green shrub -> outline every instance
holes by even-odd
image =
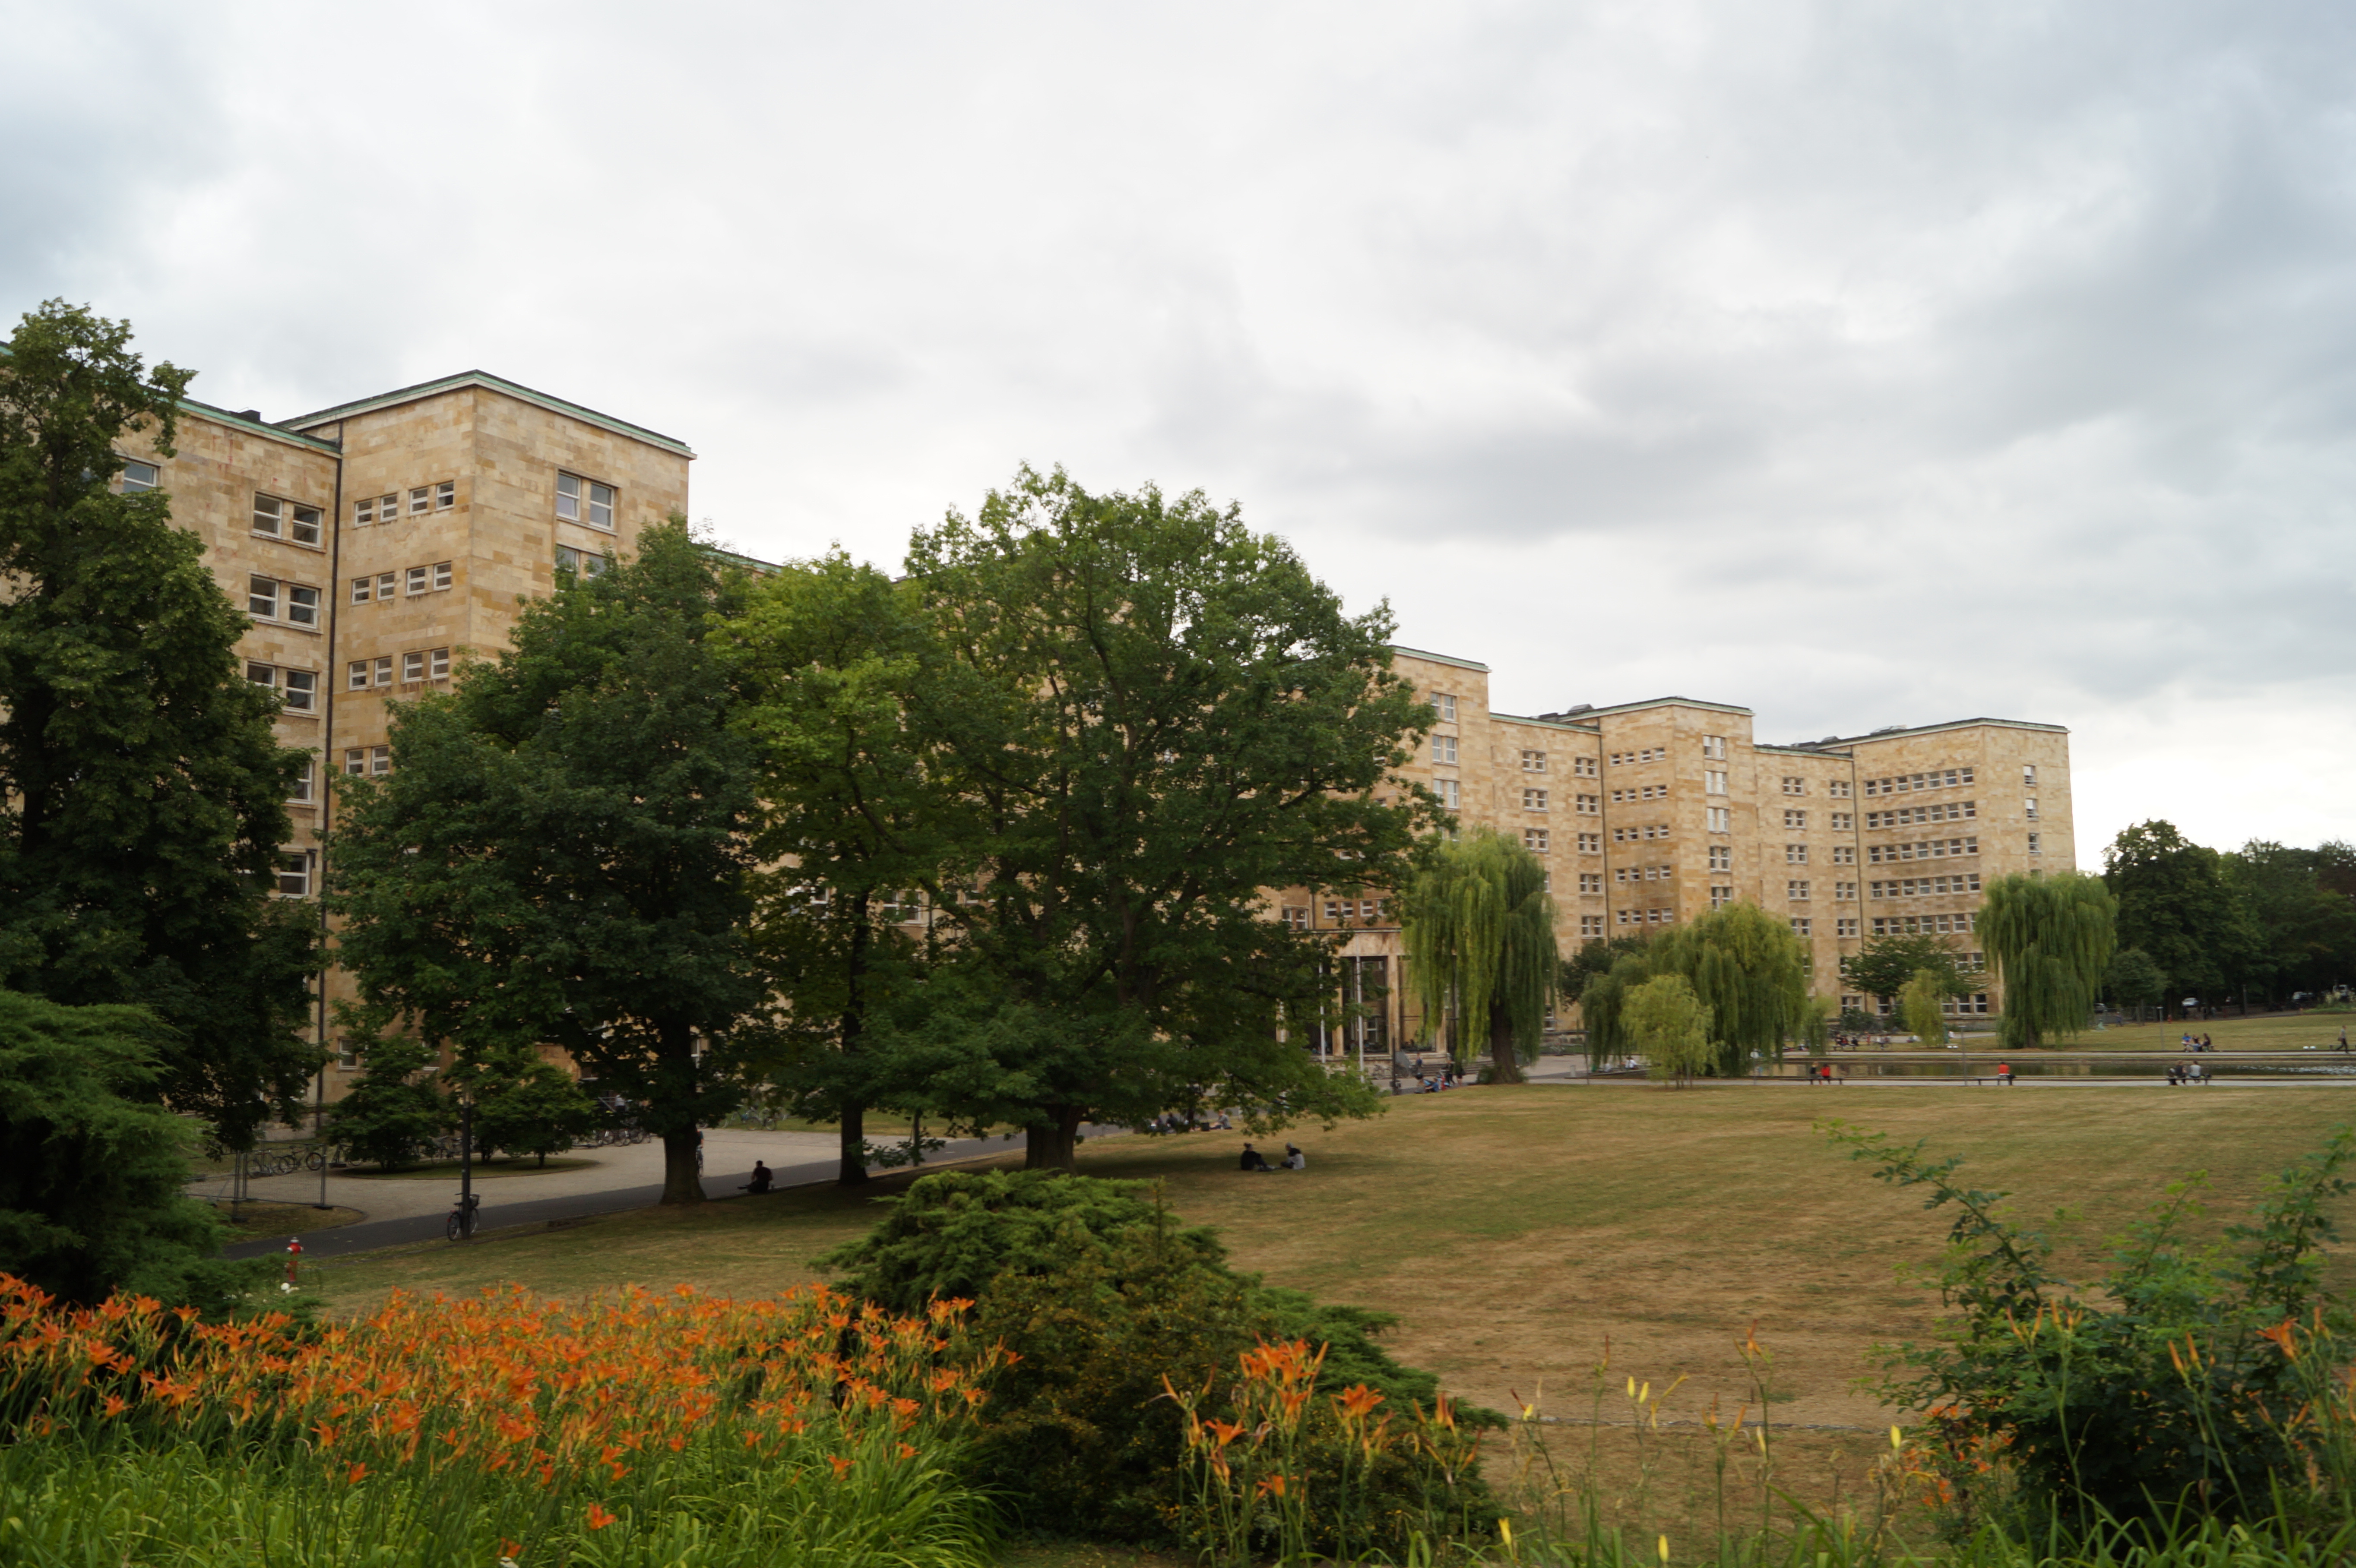
[[[2197,1243],[2185,1233],[2199,1216],[2199,1174],[2169,1186],[2141,1223],[2112,1243],[2112,1268],[2091,1290],[2080,1291],[2054,1273],[2052,1242],[1998,1215],[2003,1193],[1968,1189],[1954,1178],[1960,1157],[1933,1163],[1922,1151],[1834,1124],[1826,1130],[1895,1186],[1928,1189],[1927,1208],[1952,1207],[1954,1216],[1940,1282],[1944,1300],[1960,1311],[1937,1345],[1904,1345],[1890,1359],[1913,1375],[1889,1380],[1879,1392],[1893,1407],[1926,1412],[1950,1453],[1965,1524],[1977,1512],[2023,1529],[2057,1521],[2075,1531],[2106,1521],[2269,1519],[2316,1502],[2344,1521],[2356,1476],[2348,1398],[2338,1379],[2350,1359],[2351,1311],[2321,1287],[2322,1249],[2335,1232],[2323,1204],[2351,1190],[2340,1173],[2356,1155],[2356,1129],[2336,1128],[2325,1147],[2276,1177],[2251,1221],[2225,1227],[2223,1248]],[[1987,1496],[1987,1476],[2011,1477],[2012,1498]]]
[[[1180,1533],[1183,1413],[1168,1392],[1200,1392],[1205,1410],[1219,1408],[1233,1388],[1242,1356],[1260,1343],[1303,1338],[1330,1346],[1316,1388],[1322,1400],[1356,1383],[1374,1388],[1400,1416],[1438,1403],[1437,1379],[1397,1362],[1374,1341],[1389,1315],[1328,1305],[1232,1271],[1211,1231],[1176,1224],[1145,1183],[1030,1172],[945,1172],[916,1181],[874,1232],[820,1260],[840,1272],[841,1287],[898,1311],[918,1310],[933,1296],[977,1299],[976,1333],[1003,1340],[1021,1359],[995,1380],[975,1452],[981,1480],[1003,1493],[1034,1526],[1121,1540],[1168,1539]],[[1494,1517],[1477,1476],[1443,1477],[1435,1466],[1393,1456],[1355,1499],[1353,1541],[1375,1539],[1404,1552],[1408,1531],[1443,1518]],[[1338,1426],[1323,1415],[1311,1431],[1311,1473],[1339,1474]],[[1459,1411],[1459,1418],[1495,1423],[1494,1414]],[[1339,1520],[1320,1520],[1329,1540]]]

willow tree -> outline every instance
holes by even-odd
[[[2073,873],[2037,877],[2018,874],[1997,880],[1987,885],[1977,930],[2002,986],[2002,1043],[2008,1049],[2036,1048],[2051,1037],[2068,1037],[2083,1029],[2116,944],[2117,901],[2100,878]]]
[[[1740,1076],[1751,1054],[1776,1056],[1784,1040],[1805,1035],[1814,1015],[1809,994],[1809,949],[1784,921],[1747,901],[1708,912],[1688,923],[1665,932],[1644,956],[1650,975],[1683,974],[1710,1012],[1715,1075]]]
[[[1946,984],[1947,976],[1938,969],[1927,968],[1918,971],[1901,989],[1899,998],[1903,1022],[1923,1045],[1943,1049],[1947,1044],[1948,1037],[1944,1005],[1949,994]]]
[[[1456,841],[1435,844],[1407,891],[1402,910],[1403,943],[1415,988],[1428,1020],[1444,1018],[1452,1006],[1456,1025],[1447,1046],[1460,1064],[1469,1062],[1472,1041],[1486,1040],[1497,1082],[1522,1082],[1521,1057],[1535,1053],[1561,966],[1555,937],[1555,912],[1542,864],[1521,845],[1493,830],[1479,829]]]
[[[1620,1017],[1633,1046],[1644,1056],[1650,1078],[1685,1087],[1697,1075],[1707,1071],[1713,1059],[1710,1011],[1683,976],[1672,973],[1657,976],[1627,992]]]

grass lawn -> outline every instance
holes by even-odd
[[[2356,1045],[2356,1013],[2315,1011],[2303,1014],[2287,1013],[2262,1014],[2243,1018],[2230,1016],[2190,1023],[2176,1021],[2122,1025],[2083,1033],[2061,1048],[2177,1052],[2184,1034],[2209,1035],[2218,1051],[2298,1051],[2312,1046],[2318,1052],[2336,1052],[2341,1029],[2346,1028]]]
[[[1967,1155],[1975,1183],[2009,1188],[2026,1214],[2077,1210],[2084,1243],[2117,1227],[2178,1174],[2207,1168],[2222,1219],[2257,1192],[2265,1177],[2356,1115],[2356,1098],[2328,1088],[1892,1088],[1725,1085],[1675,1092],[1632,1086],[1486,1088],[1398,1099],[1376,1121],[1291,1135],[1310,1151],[1310,1169],[1254,1177],[1233,1169],[1239,1136],[1121,1137],[1083,1146],[1089,1174],[1160,1180],[1182,1216],[1217,1226],[1239,1264],[1326,1297],[1398,1312],[1395,1348],[1468,1396],[1496,1406],[1545,1386],[1549,1409],[1580,1403],[1609,1335],[1612,1369],[1664,1383],[1685,1375],[1687,1415],[1717,1395],[1730,1410],[1744,1392],[1735,1345],[1753,1320],[1777,1357],[1778,1417],[1794,1423],[1877,1424],[1883,1413],[1854,1387],[1872,1342],[1922,1333],[1937,1303],[1894,1271],[1934,1257],[1942,1230],[1916,1200],[1881,1187],[1810,1128],[1827,1115]],[[869,1197],[819,1187],[711,1203],[692,1211],[652,1210],[455,1248],[439,1242],[317,1266],[316,1279],[338,1310],[362,1309],[393,1288],[461,1290],[513,1279],[558,1295],[628,1282],[692,1285],[727,1294],[768,1293],[815,1276],[812,1258],[873,1222]],[[873,1183],[870,1193],[895,1191],[905,1174]]]
[[[219,1218],[230,1226],[240,1239],[260,1235],[284,1235],[347,1225],[364,1218],[358,1209],[334,1207],[323,1211],[315,1205],[249,1200],[233,1207],[224,1200],[213,1203]]]

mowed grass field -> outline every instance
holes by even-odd
[[[1786,1423],[1876,1426],[1891,1417],[1857,1386],[1875,1344],[1925,1334],[1937,1312],[1936,1296],[1901,1273],[1935,1260],[1944,1225],[1913,1196],[1879,1184],[1811,1125],[1828,1116],[1965,1155],[1973,1184],[2011,1189],[2018,1211],[2039,1221],[2069,1209],[2082,1266],[2169,1180],[2196,1168],[2210,1172],[2212,1226],[2245,1210],[2270,1174],[2356,1116],[2356,1095],[2331,1088],[1700,1086],[1685,1092],[1618,1084],[1474,1089],[1395,1100],[1378,1119],[1290,1134],[1309,1151],[1309,1169],[1258,1176],[1235,1169],[1240,1136],[1121,1136],[1083,1146],[1084,1171],[1160,1182],[1178,1215],[1217,1227],[1238,1265],[1323,1297],[1396,1312],[1395,1352],[1437,1371],[1460,1394],[1498,1407],[1543,1393],[1549,1411],[1580,1414],[1608,1338],[1612,1380],[1687,1381],[1668,1414],[1697,1415],[1715,1396],[1729,1412],[1749,1393],[1736,1346],[1751,1329],[1775,1353],[1776,1416]],[[362,1310],[392,1289],[461,1291],[513,1280],[554,1295],[631,1283],[763,1295],[819,1276],[813,1259],[874,1221],[871,1197],[820,1188],[712,1203],[693,1211],[647,1211],[456,1247],[436,1243],[318,1266],[314,1276],[338,1311]]]
[[[2310,1047],[2319,1052],[2336,1052],[2340,1031],[2345,1027],[2356,1043],[2356,1013],[2313,1011],[2306,1013],[2257,1014],[2247,1018],[2226,1016],[2205,1021],[2175,1021],[2119,1025],[2081,1034],[2059,1048],[2066,1050],[2115,1050],[2179,1052],[2184,1034],[2211,1037],[2218,1051],[2302,1051]]]

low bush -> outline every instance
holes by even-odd
[[[1002,1341],[1018,1358],[996,1381],[975,1442],[980,1479],[1006,1494],[1034,1529],[1130,1541],[1183,1539],[1205,1546],[1199,1512],[1190,1521],[1185,1456],[1190,1422],[1217,1418],[1246,1396],[1250,1359],[1272,1345],[1306,1341],[1325,1347],[1302,1396],[1314,1403],[1298,1435],[1297,1486],[1355,1476],[1355,1489],[1315,1484],[1315,1506],[1301,1525],[1322,1551],[1345,1539],[1402,1553],[1413,1534],[1451,1531],[1469,1519],[1488,1529],[1497,1515],[1470,1460],[1444,1462],[1407,1444],[1352,1470],[1336,1403],[1353,1389],[1396,1413],[1399,1434],[1442,1411],[1436,1378],[1398,1363],[1375,1342],[1389,1315],[1325,1305],[1233,1272],[1210,1231],[1177,1224],[1142,1182],[1110,1181],[1052,1172],[945,1172],[914,1182],[873,1232],[823,1258],[846,1291],[904,1311],[943,1291],[974,1296],[976,1334]],[[1451,1431],[1498,1422],[1489,1412],[1450,1413]]]
[[[818,1290],[753,1304],[637,1292],[568,1307],[512,1291],[461,1301],[399,1299],[359,1324],[317,1329],[281,1318],[212,1327],[147,1300],[115,1298],[95,1310],[65,1310],[17,1282],[0,1277],[0,1563],[166,1563],[183,1568],[271,1563],[337,1568],[482,1568],[494,1563],[734,1568],[803,1561],[894,1568],[979,1568],[990,1560],[991,1512],[963,1475],[972,1413],[997,1359],[960,1327],[961,1303],[901,1317]]]

